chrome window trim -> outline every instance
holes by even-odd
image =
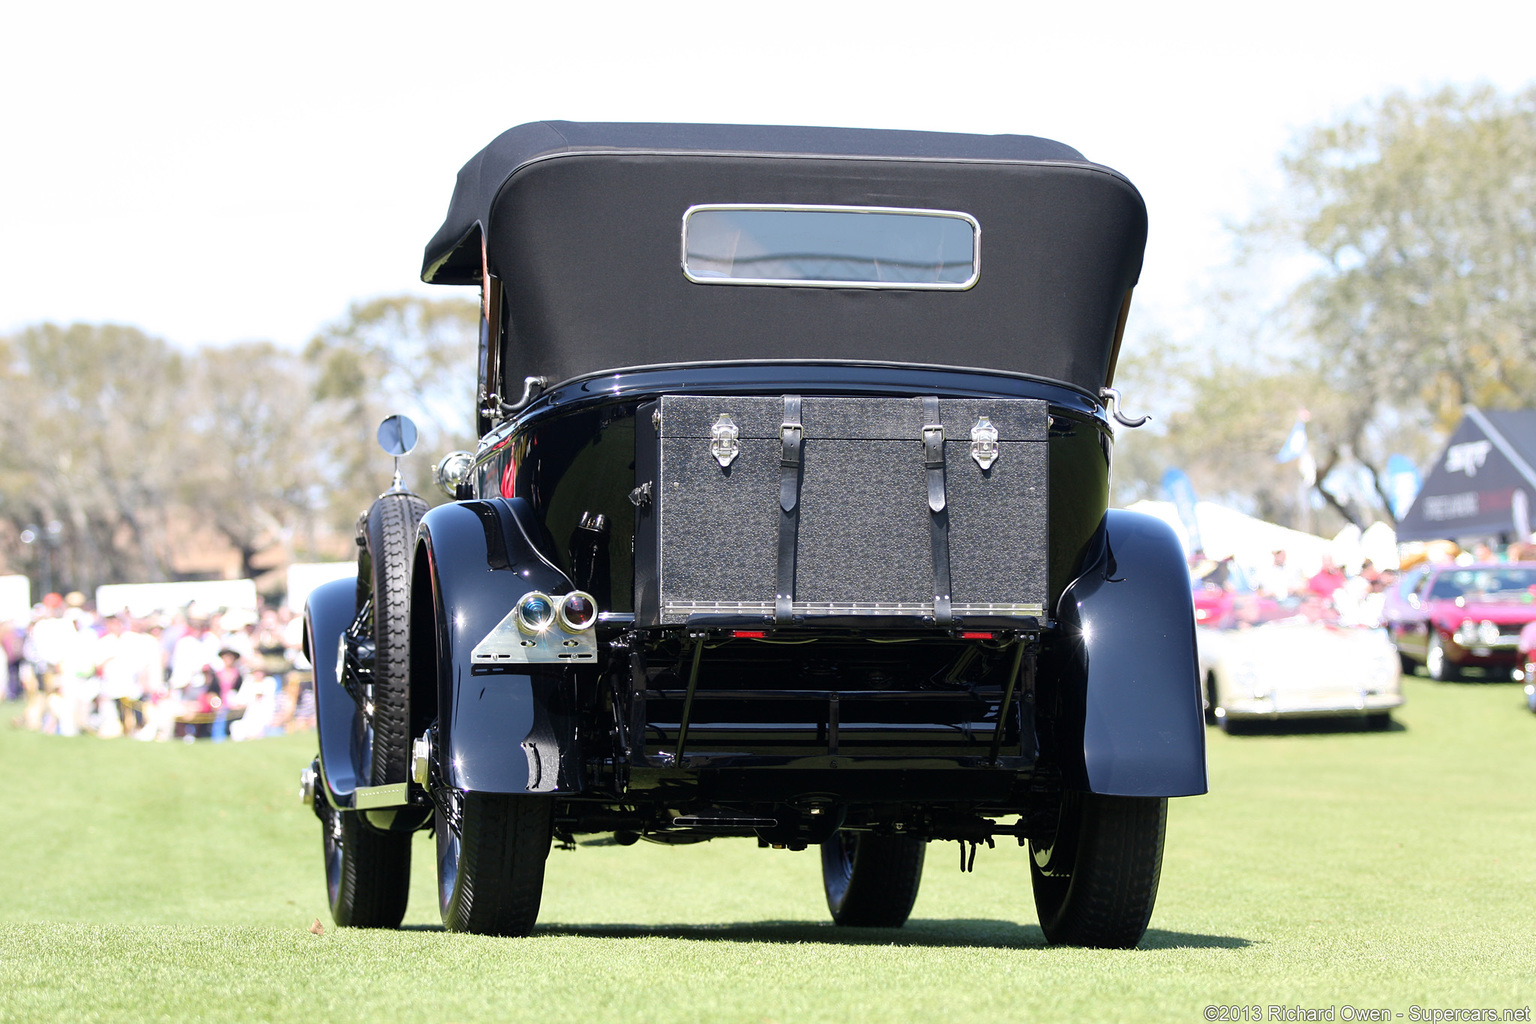
[[[716,203],[690,205],[682,216],[680,247],[680,267],[686,279],[694,284],[792,287],[962,291],[975,287],[980,275],[981,228],[975,217],[962,211],[918,208],[807,204]],[[691,272],[688,263],[688,226],[693,213],[705,211],[735,211],[740,210],[800,212],[873,213],[945,218],[964,221],[970,225],[972,232],[971,274],[965,281],[953,283],[943,282],[926,283],[788,279],[768,278],[700,277]]]

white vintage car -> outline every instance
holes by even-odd
[[[1197,628],[1198,648],[1207,720],[1229,732],[1244,721],[1357,716],[1367,728],[1387,729],[1392,710],[1403,703],[1397,654],[1384,630],[1336,626],[1299,617],[1225,630]]]

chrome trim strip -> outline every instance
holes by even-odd
[[[921,602],[807,602],[795,601],[792,606],[793,613],[810,616],[847,615],[866,616],[908,615],[921,616],[934,614],[934,604]],[[694,614],[736,614],[772,616],[776,605],[770,601],[718,602],[696,601],[666,601],[663,611],[663,622],[679,622]],[[952,605],[953,615],[1035,617],[1044,615],[1043,605],[1038,603],[970,603]]]
[[[1033,617],[1040,617],[1044,615],[1043,603],[971,603],[952,605],[956,615],[999,615]]]
[[[984,165],[1015,167],[1034,167],[1096,172],[1132,184],[1124,174],[1108,166],[1083,158],[1076,160],[1065,159],[990,157],[958,157],[855,153],[721,149],[683,149],[660,147],[614,148],[572,147],[568,149],[542,152],[522,162],[508,172],[507,181],[525,169],[546,161],[577,157],[615,157],[748,158],[764,161],[777,160],[886,162],[899,163]]]
[[[624,388],[625,379],[643,374],[723,370],[739,367],[794,367],[892,371],[901,375],[913,372],[992,378],[1062,390],[1083,399],[1090,408],[1068,410],[1107,422],[1108,416],[1094,391],[1070,382],[1017,371],[957,364],[894,362],[875,360],[796,358],[783,359],[764,358],[680,361],[609,368],[571,377],[550,386],[535,404],[550,409],[573,400],[557,393],[575,390],[582,394],[611,398],[637,392]],[[1062,404],[1062,399],[1029,394],[1002,394],[989,384],[985,387],[978,383],[977,387],[946,387],[936,390],[941,398],[991,398],[1008,397],[1031,398]],[[903,384],[897,390],[914,395],[936,392],[932,380]],[[505,438],[480,441],[482,449]],[[841,390],[845,385],[832,385],[826,389],[828,393]],[[504,427],[509,432],[514,425],[509,421]],[[676,391],[677,387],[668,387],[668,394]],[[645,387],[646,394],[656,389]]]
[[[476,453],[476,466],[481,460],[487,451],[496,447],[509,438],[516,425],[513,420],[506,420],[496,426],[478,441]]]

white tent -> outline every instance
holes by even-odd
[[[357,564],[354,560],[344,562],[296,563],[289,566],[287,573],[287,590],[286,603],[293,611],[302,613],[309,593],[318,585],[357,574]]]
[[[103,615],[126,611],[133,617],[144,617],[157,612],[171,612],[193,605],[195,613],[203,615],[222,610],[225,614],[225,625],[231,626],[254,620],[258,606],[256,586],[252,579],[229,580],[166,582],[138,584],[110,584],[99,586],[96,591],[96,607]]]
[[[1384,522],[1378,521],[1362,532],[1355,524],[1347,524],[1334,537],[1331,543],[1331,556],[1335,564],[1351,575],[1359,573],[1365,561],[1369,561],[1378,569],[1397,569],[1399,565],[1395,531]]]
[[[1274,550],[1285,550],[1289,562],[1307,576],[1316,573],[1333,545],[1331,540],[1264,521],[1211,502],[1199,501],[1196,507],[1196,517],[1204,553],[1209,557],[1218,559],[1230,557],[1246,569],[1255,570],[1271,564]],[[1184,535],[1175,505],[1170,502],[1143,500],[1128,506],[1128,510],[1153,515],[1169,523],[1183,539]]]
[[[1377,569],[1396,569],[1400,566],[1396,533],[1386,522],[1378,521],[1365,530],[1361,539],[1361,550],[1364,557],[1370,560]]]
[[[30,621],[31,609],[30,579],[24,575],[0,576],[0,622],[11,621],[23,623]]]

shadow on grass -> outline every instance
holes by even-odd
[[[1340,717],[1263,719],[1246,719],[1230,722],[1226,731],[1230,736],[1288,735],[1321,735],[1347,733],[1404,733],[1408,727],[1394,717],[1383,724],[1376,724],[1362,717]]]
[[[780,921],[737,922],[712,925],[549,924],[536,926],[533,934],[618,939],[661,938],[712,942],[896,946],[937,948],[966,947],[1009,949],[1042,949],[1048,946],[1039,926],[984,919],[914,919],[901,929],[839,927],[830,922]],[[1139,949],[1243,949],[1253,944],[1251,940],[1238,937],[1148,929]],[[408,926],[406,930],[441,930],[439,925]]]
[[[1515,686],[1524,685],[1512,677],[1508,669],[1469,667],[1455,668],[1447,679],[1437,681],[1432,679],[1425,668],[1421,665],[1416,667],[1412,673],[1402,673],[1406,677],[1412,677],[1419,681],[1446,684],[1463,684],[1497,686],[1504,685]]]

